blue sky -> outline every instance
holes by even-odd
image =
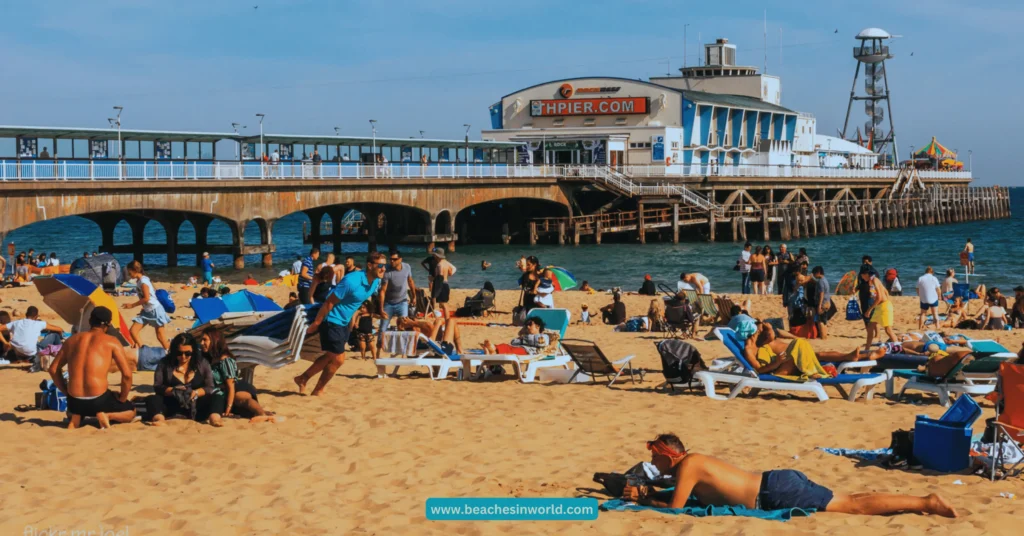
[[[267,132],[333,134],[334,125],[351,135],[369,135],[368,118],[377,119],[380,136],[461,137],[468,122],[475,136],[489,124],[487,107],[505,94],[535,83],[575,76],[602,75],[645,78],[675,71],[683,62],[683,24],[688,24],[688,63],[697,62],[699,43],[726,36],[739,47],[739,63],[760,67],[764,61],[763,12],[768,11],[768,73],[782,76],[783,105],[818,116],[820,132],[833,135],[842,125],[855,63],[851,56],[855,33],[873,25],[903,36],[890,44],[896,56],[888,65],[896,128],[903,157],[935,136],[965,159],[970,148],[978,184],[1024,185],[1017,168],[1019,125],[1024,118],[1015,91],[1021,84],[1021,48],[1015,37],[1024,18],[1024,4],[1018,1],[990,0],[977,4],[954,0],[911,1],[715,2],[622,0],[577,2],[436,0],[375,2],[234,0],[153,2],[121,0],[22,2],[0,0],[0,73],[0,124],[104,127],[112,105],[124,105],[124,128],[228,131],[233,120],[257,129],[254,113],[265,112]],[[856,107],[851,124],[863,124],[864,114]]]

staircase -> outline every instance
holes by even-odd
[[[899,197],[903,197],[915,190],[924,190],[926,189],[917,169],[912,167],[907,166],[900,169],[897,177],[889,191],[888,199],[893,199]]]
[[[565,176],[573,178],[583,178],[603,189],[624,197],[658,196],[662,197],[679,197],[686,203],[707,212],[723,213],[723,209],[703,196],[679,184],[643,184],[635,182],[630,175],[607,166],[567,166],[565,170]]]

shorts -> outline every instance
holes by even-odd
[[[878,324],[880,328],[893,327],[893,308],[891,300],[874,307],[870,318],[870,322]]]
[[[972,262],[975,260],[974,253],[972,252],[968,254],[968,259],[971,263]]]
[[[831,490],[809,480],[802,472],[788,469],[768,471],[763,473],[757,500],[757,509],[768,510],[779,510],[796,508],[805,509],[814,509],[818,511],[826,511],[829,503],[835,495]]]
[[[938,307],[938,303],[937,301],[935,302],[930,304],[922,302],[920,304],[920,310],[922,311],[926,311],[932,308],[936,308]]]
[[[118,413],[126,411],[132,411],[136,408],[133,403],[129,401],[121,402],[116,395],[109,390],[95,398],[85,399],[78,398],[68,395],[67,398],[67,410],[69,414],[85,417],[94,417],[99,413]]]
[[[450,287],[448,283],[444,282],[439,285],[435,284],[433,288],[432,298],[434,299],[436,303],[441,304],[448,303],[450,296]]]
[[[203,272],[203,282],[206,284],[213,284],[213,275],[212,271],[208,271],[210,272]]]
[[[750,282],[764,282],[766,279],[766,272],[762,269],[752,269],[750,272]]]
[[[335,354],[342,354],[345,350],[345,344],[348,340],[350,331],[350,327],[326,322],[319,327],[320,344],[323,351]]]
[[[146,326],[159,327],[169,324],[171,320],[161,305],[157,305],[148,311],[143,309],[139,315],[133,319],[133,323],[140,323]]]
[[[308,305],[312,304],[311,297],[311,291],[310,287],[297,287],[297,293],[299,298],[299,302],[304,305]]]
[[[356,332],[355,337],[355,341],[360,342],[367,344],[372,344],[375,338],[376,338],[373,333]]]

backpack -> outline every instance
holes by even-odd
[[[692,390],[695,372],[707,369],[698,350],[687,342],[677,339],[667,339],[656,343],[656,347],[661,357],[662,365],[662,372],[666,380],[671,384],[686,384]]]
[[[852,299],[848,300],[846,311],[846,320],[851,321],[855,321],[863,319],[859,304],[856,299],[850,298]]]
[[[913,456],[914,430],[899,430],[892,432],[890,448],[891,453],[889,458],[885,463],[886,467],[893,468],[906,467],[909,465],[916,465]]]
[[[167,290],[163,289],[158,289],[155,293],[158,302],[162,305],[166,312],[170,314],[175,312],[176,307]]]

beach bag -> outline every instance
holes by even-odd
[[[863,319],[859,304],[855,299],[851,298],[852,299],[848,300],[846,311],[846,320],[851,321],[855,321]]]
[[[168,291],[164,289],[158,289],[155,293],[157,300],[162,306],[167,314],[175,313],[176,307]]]
[[[159,362],[166,356],[166,350],[161,347],[141,346],[138,351],[138,370],[143,371],[155,371]]]
[[[523,304],[524,292],[521,292],[520,300],[519,301],[519,305],[515,306],[512,311],[512,325],[520,327],[525,325],[526,315],[527,317],[527,311]]]
[[[885,467],[894,468],[906,467],[913,464],[912,458],[913,454],[914,430],[904,430],[900,429],[891,433],[891,443],[889,449],[891,453],[889,458],[885,463]]]
[[[65,394],[60,391],[52,380],[45,380],[40,383],[40,389],[44,394],[43,398],[45,409],[48,409],[63,412],[67,412],[67,398]]]
[[[707,369],[698,350],[692,345],[684,341],[676,339],[668,339],[655,344],[660,355],[662,363],[662,371],[666,381],[677,384],[687,383],[687,387],[691,388],[695,372]]]

